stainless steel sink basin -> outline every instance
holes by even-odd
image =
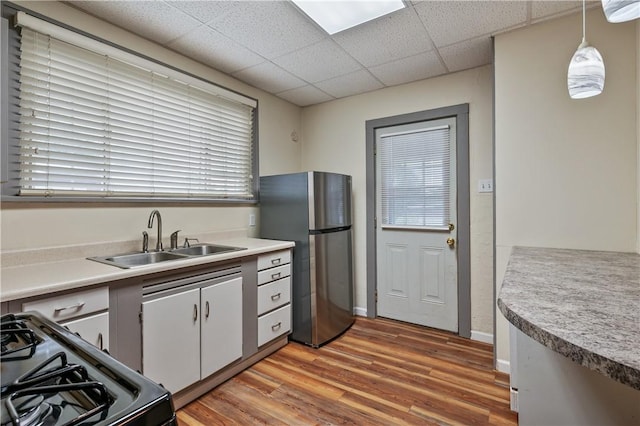
[[[158,263],[168,261],[189,258],[187,256],[169,252],[151,252],[145,253],[139,252],[141,253],[133,253],[100,257],[92,257],[88,259],[123,268],[128,268]]]
[[[203,244],[205,243],[193,245],[185,248],[180,248],[171,250],[171,253],[176,253],[185,255],[190,256],[203,256],[228,252],[235,251],[243,250],[247,248],[227,246],[210,244]]]
[[[203,256],[219,254],[234,251],[244,250],[246,248],[208,244],[203,243],[184,248],[175,249],[170,251],[152,252],[145,253],[141,252],[121,254],[117,255],[92,257],[87,259],[122,268],[129,268],[142,266],[175,260],[186,259]]]

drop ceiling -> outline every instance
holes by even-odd
[[[361,25],[330,36],[289,1],[70,1],[64,2],[103,20],[111,23],[300,106],[306,106],[488,64],[492,61],[492,35],[581,10],[581,1],[406,1],[406,8]]]

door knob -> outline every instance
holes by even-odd
[[[449,247],[453,248],[455,244],[455,240],[452,238],[447,238],[446,242]]]

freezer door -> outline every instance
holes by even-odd
[[[333,173],[321,172],[309,172],[308,181],[309,211],[309,230],[320,230],[350,226],[352,221],[351,216],[351,176]]]
[[[310,235],[311,273],[311,298],[312,346],[318,346],[340,334],[354,322],[353,309],[353,281],[351,229],[336,232],[314,234]]]

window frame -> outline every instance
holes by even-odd
[[[204,205],[227,204],[256,205],[259,201],[259,103],[257,99],[223,86],[197,75],[193,74],[132,50],[47,17],[15,4],[2,3],[2,24],[0,40],[0,65],[3,72],[0,73],[0,93],[1,111],[0,122],[2,130],[0,144],[1,155],[0,166],[1,193],[0,198],[2,202],[17,203],[124,203],[128,205],[134,203],[151,203],[172,205],[179,204],[200,204]],[[9,56],[19,48],[20,38],[18,30],[12,27],[15,16],[19,11],[78,34],[167,68],[191,78],[217,87],[223,90],[254,101],[256,105],[253,111],[251,152],[251,168],[253,178],[251,184],[252,198],[246,198],[172,197],[123,196],[107,197],[91,195],[55,196],[55,197],[31,195],[26,196],[18,194],[20,187],[20,172],[12,163],[17,157],[19,132],[9,127],[11,120],[17,118],[19,106],[10,101],[16,97],[19,86],[16,80],[18,73],[17,66],[12,65]]]

